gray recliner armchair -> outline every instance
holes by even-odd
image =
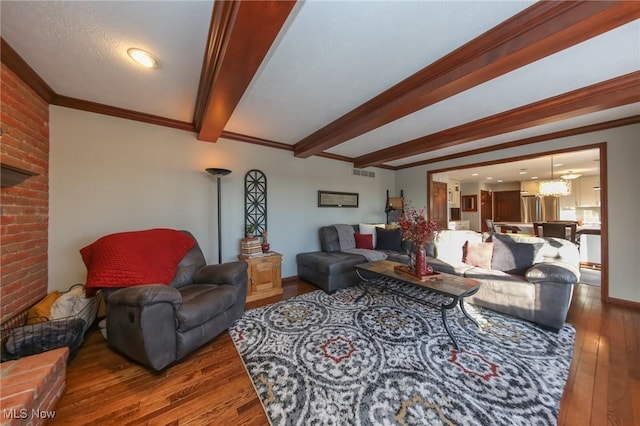
[[[232,262],[207,266],[197,241],[180,262],[170,285],[157,284],[129,287],[106,292],[107,341],[110,347],[136,361],[157,371],[185,357],[231,326],[244,312],[247,289],[247,262]]]

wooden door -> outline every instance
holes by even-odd
[[[514,191],[502,191],[494,192],[493,195],[495,203],[494,220],[496,222],[521,222],[521,203],[520,199],[521,195],[519,190]]]
[[[429,219],[433,219],[437,222],[440,229],[447,229],[448,213],[447,184],[442,182],[433,181],[431,184],[430,197],[430,210]]]
[[[492,193],[491,191],[481,190],[480,204],[481,220],[481,232],[488,232],[488,227],[486,223],[486,219],[493,219],[493,204]]]

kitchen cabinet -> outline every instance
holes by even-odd
[[[469,220],[459,220],[455,221],[449,221],[448,224],[448,229],[453,230],[468,230],[470,229]]]
[[[249,302],[272,296],[281,295],[283,292],[281,276],[281,263],[282,255],[274,252],[270,252],[255,257],[244,255],[239,255],[238,258],[248,263],[248,285],[246,302]]]
[[[570,194],[565,196],[560,196],[559,199],[560,209],[569,209],[577,207],[578,201],[577,193],[579,192],[579,186],[575,180],[572,182],[572,186]]]
[[[521,184],[521,195],[537,195],[538,191],[538,182],[536,181],[522,181]]]
[[[520,190],[514,191],[498,191],[493,193],[494,205],[494,222],[520,222],[521,218],[521,199]]]
[[[596,186],[599,186],[599,176],[588,176],[586,177],[582,177],[577,180],[578,192],[578,201],[577,205],[580,207],[600,207],[600,191],[592,189]]]
[[[585,234],[579,236],[580,246],[580,262],[589,266],[594,266],[599,267],[601,264],[601,235]]]
[[[599,185],[599,176],[586,176],[571,181],[571,192],[569,195],[560,197],[560,205],[561,209],[566,209],[578,207],[600,207],[600,191],[592,189]]]
[[[429,208],[429,217],[437,222],[439,226],[443,227],[447,224],[449,210],[447,207],[448,202],[447,199],[447,182],[432,181],[430,191],[431,205]]]
[[[448,193],[448,203],[450,208],[460,208],[460,183],[457,181],[449,180],[447,185]]]

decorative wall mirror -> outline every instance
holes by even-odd
[[[464,212],[477,211],[477,195],[463,195],[461,198],[461,210]]]
[[[245,231],[252,231],[254,235],[261,235],[267,231],[267,180],[265,174],[258,170],[253,169],[247,172],[245,176]]]

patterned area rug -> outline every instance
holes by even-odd
[[[529,323],[467,304],[468,311],[482,325],[478,329],[456,309],[449,312],[449,324],[462,349],[456,351],[443,326],[439,310],[422,306],[405,298],[374,290],[356,304],[355,299],[363,292],[360,288],[350,288],[331,295],[318,291],[249,311],[229,331],[243,360],[271,423],[276,425],[549,425],[557,423],[559,404],[568,374],[575,337],[575,329],[567,324],[558,334],[542,330]]]

